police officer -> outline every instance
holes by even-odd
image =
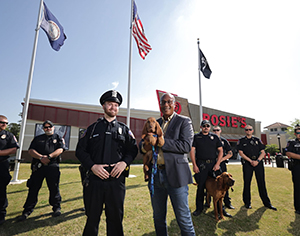
[[[251,125],[246,125],[245,130],[246,136],[240,139],[237,144],[237,148],[241,157],[242,157],[243,171],[244,186],[243,193],[243,200],[246,208],[251,210],[251,197],[250,190],[252,177],[254,170],[257,183],[260,197],[265,207],[269,208],[276,211],[277,210],[271,203],[267,193],[265,182],[265,176],[264,167],[262,159],[264,158],[265,154],[265,145],[261,141],[261,140],[256,137],[252,136],[254,130]]]
[[[211,125],[208,120],[203,120],[200,127],[202,132],[194,135],[192,147],[190,154],[191,159],[193,166],[193,170],[195,174],[194,177],[198,185],[197,187],[196,200],[196,209],[193,213],[194,217],[200,215],[203,210],[204,195],[205,183],[208,175],[213,175],[212,171],[216,171],[220,169],[220,165],[223,155],[222,144],[218,136],[210,132]],[[216,152],[218,152],[218,156],[216,161]],[[230,215],[227,212],[225,215],[226,216]]]
[[[219,138],[222,144],[223,151],[223,155],[220,166],[222,172],[227,172],[227,168],[228,158],[229,160],[232,156],[233,155],[230,144],[229,143],[226,139],[220,136],[222,131],[220,127],[219,126],[215,126],[213,129],[213,131]],[[231,199],[229,196],[228,190],[224,197],[224,203],[226,207],[230,209],[234,209],[234,208],[231,204]]]
[[[11,176],[9,172],[9,163],[7,159],[8,159],[10,154],[14,154],[19,147],[16,139],[14,135],[11,133],[5,130],[8,124],[8,120],[6,116],[0,115],[0,225],[4,223],[6,214],[6,209],[8,205],[7,195],[6,190],[7,192],[7,186],[11,180]]]
[[[128,174],[128,170],[129,166],[136,156],[138,151],[135,138],[130,129],[124,124],[116,120],[117,115],[122,101],[122,97],[120,93],[114,90],[106,91],[101,97],[100,102],[104,111],[104,117],[99,118],[96,122],[89,126],[86,131],[80,139],[77,145],[76,152],[76,156],[88,171],[87,177],[84,182],[84,202],[86,211],[87,219],[83,234],[89,236],[98,235],[98,230],[100,219],[103,209],[103,205],[105,205],[107,231],[107,235],[115,236],[116,235],[120,236],[124,234],[122,225],[125,193],[125,178]]]
[[[293,159],[292,175],[292,179],[294,187],[294,203],[295,213],[300,214],[300,126],[298,123],[295,127],[294,132],[296,139],[292,140],[289,141],[285,150],[286,151],[286,155]]]
[[[60,156],[64,149],[64,139],[59,136],[60,135],[54,133],[55,128],[53,124],[50,120],[46,120],[43,124],[43,129],[45,133],[35,137],[31,143],[29,149],[28,153],[32,156],[32,161],[31,166],[32,174],[27,182],[27,186],[29,189],[27,198],[25,203],[23,207],[24,209],[21,216],[17,217],[17,221],[22,221],[26,220],[28,216],[32,213],[35,206],[37,204],[38,194],[39,191],[42,186],[43,180],[46,179],[47,184],[49,191],[49,203],[52,207],[53,212],[52,216],[56,217],[61,215],[61,196],[59,190],[60,172],[59,168]]]

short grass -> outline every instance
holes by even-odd
[[[242,196],[242,189],[243,185],[242,174],[242,169],[240,165],[229,165],[228,170],[236,180],[234,191],[230,193],[235,210],[227,210],[234,218],[227,218],[217,223],[214,218],[213,212],[213,208],[207,209],[204,213],[197,217],[193,217],[194,226],[197,235],[300,235],[300,216],[295,215],[293,207],[293,190],[291,177],[291,173],[285,168],[265,168],[268,193],[273,205],[279,208],[277,212],[268,209],[264,207],[259,197],[255,178],[253,175],[252,188],[252,209],[248,210],[243,207]],[[25,222],[16,223],[14,218],[21,214],[27,194],[26,183],[8,186],[8,194],[9,206],[7,209],[8,213],[4,224],[0,226],[0,236],[17,235],[81,235],[85,224],[86,217],[83,211],[82,190],[78,168],[78,164],[61,164],[61,178],[60,189],[62,197],[62,215],[54,219],[51,215],[52,212],[51,207],[48,203],[48,191],[45,181],[39,195],[39,201],[34,211]],[[126,183],[127,189],[125,201],[124,230],[125,235],[131,236],[154,236],[155,234],[153,223],[149,192],[148,193],[147,185],[143,180],[142,166],[131,166],[131,174],[137,176],[134,178],[128,178]],[[169,234],[170,236],[181,235],[177,223],[169,200],[167,219]],[[28,179],[30,175],[30,168],[29,164],[21,164],[20,169],[19,179]],[[195,210],[195,197],[196,187],[190,184],[189,197],[190,211]],[[103,214],[100,224],[99,231],[99,235],[106,235],[105,224],[105,214]]]

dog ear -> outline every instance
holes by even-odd
[[[224,183],[224,179],[220,174],[219,177],[218,175],[216,179],[217,181],[219,189],[220,187],[221,189]]]
[[[155,125],[156,123],[156,132],[158,137],[161,137],[163,135],[162,130],[158,122],[156,121]]]
[[[142,139],[144,134],[144,138],[146,136],[148,132],[147,132],[148,118],[144,125],[142,132]]]

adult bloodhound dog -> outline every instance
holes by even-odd
[[[231,174],[227,172],[223,172],[223,173],[216,178],[216,179],[209,176],[206,181],[206,189],[207,193],[206,200],[210,208],[210,202],[209,200],[211,195],[213,197],[214,209],[215,218],[218,222],[219,221],[217,204],[219,204],[220,214],[220,218],[224,220],[224,217],[222,207],[222,202],[226,192],[231,187],[234,185],[235,180],[233,179]]]
[[[145,181],[149,181],[149,167],[152,160],[153,154],[153,149],[152,149],[154,146],[154,150],[157,150],[157,147],[162,147],[164,144],[164,139],[162,130],[159,124],[154,117],[149,117],[144,125],[142,133],[142,139],[144,140],[143,144],[143,148],[145,152],[143,156],[143,166]]]

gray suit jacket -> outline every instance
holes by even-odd
[[[183,116],[179,115],[175,113],[169,124],[166,132],[164,135],[165,143],[162,148],[164,156],[166,172],[167,176],[169,182],[172,187],[180,187],[184,186],[193,182],[188,160],[187,155],[190,152],[194,135],[190,118]],[[157,120],[160,125],[162,125],[162,117]]]

